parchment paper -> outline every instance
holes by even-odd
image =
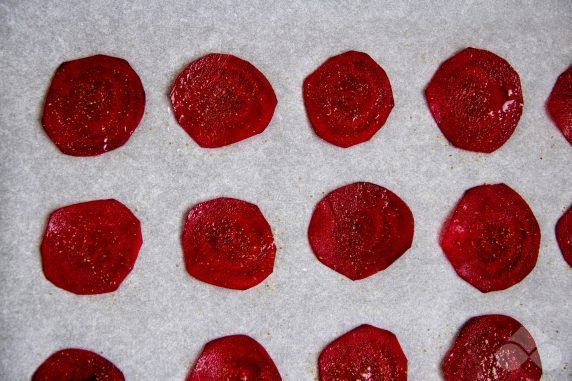
[[[572,63],[572,1],[472,1],[382,2],[245,2],[141,1],[126,3],[107,0],[74,2],[0,1],[0,163],[1,167],[0,218],[0,288],[1,292],[0,379],[27,381],[39,364],[53,352],[64,347],[82,347],[96,351],[115,363],[129,380],[183,380],[204,344],[213,338],[236,333],[250,334],[268,349],[285,381],[315,380],[317,356],[326,343],[364,322],[395,332],[408,358],[410,380],[441,380],[440,363],[459,327],[471,316],[503,312],[521,321],[534,335],[544,364],[544,380],[571,380],[571,302],[572,274],[556,245],[553,226],[572,200],[572,149],[546,115],[544,103],[558,75]],[[61,62],[102,52],[127,59],[141,77],[147,96],[146,115],[126,146],[98,157],[78,158],[62,155],[47,137],[39,123],[44,97],[55,69]],[[538,266],[523,282],[505,291],[483,295],[458,277],[438,246],[437,235],[444,219],[467,188],[484,183],[506,182],[522,195],[534,211],[543,232]],[[144,241],[136,266],[117,292],[108,295],[79,297],[55,287],[43,276],[38,248],[48,215],[53,209],[75,202],[114,197],[129,206],[142,222]],[[388,269],[363,281],[352,282],[317,262],[307,242],[307,226],[314,206],[323,195],[336,187],[356,181],[369,181],[385,186],[401,196],[413,211],[416,220],[414,246]],[[441,62],[466,46],[488,49],[507,59],[520,74],[525,100],[524,114],[514,135],[500,150],[487,156],[453,148],[437,128],[424,101],[423,90]],[[275,89],[279,102],[272,122],[263,134],[223,149],[200,149],[175,122],[167,96],[176,74],[191,61],[209,52],[226,52],[245,58],[265,73]],[[219,196],[233,196],[258,204],[271,225],[279,248],[274,273],[261,285],[244,293],[217,288],[188,277],[183,265],[180,237],[184,215],[195,203]],[[309,126],[301,96],[302,80],[328,57],[351,49],[367,52],[385,69],[392,83],[396,105],[386,124],[370,142],[343,150],[320,140]]]

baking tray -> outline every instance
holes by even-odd
[[[1,298],[0,379],[28,380],[38,365],[55,350],[71,346],[92,349],[114,362],[129,380],[183,380],[204,344],[213,338],[236,333],[250,334],[268,349],[285,381],[315,380],[317,356],[325,344],[359,324],[369,323],[395,332],[409,360],[409,380],[440,380],[440,363],[459,327],[471,316],[489,313],[507,313],[522,322],[535,337],[544,365],[544,380],[571,380],[571,303],[572,275],[555,244],[554,224],[572,200],[572,149],[546,115],[544,104],[558,75],[572,63],[572,1],[509,1],[351,2],[335,1],[241,2],[145,1],[119,2],[107,0],[76,2],[1,0],[0,5],[0,161],[1,169],[0,280]],[[124,147],[98,157],[80,158],[62,155],[46,136],[39,122],[50,77],[61,62],[98,53],[125,57],[141,77],[147,95],[146,112],[139,127]],[[483,295],[458,277],[438,246],[437,236],[444,219],[467,188],[480,184],[506,182],[526,199],[541,225],[542,237],[538,265],[523,282],[505,291]],[[43,277],[38,249],[48,214],[56,208],[76,202],[113,197],[129,206],[142,222],[144,242],[134,269],[116,293],[81,297],[56,288]],[[307,228],[313,208],[324,194],[343,184],[366,180],[390,188],[408,203],[416,218],[413,247],[387,270],[354,283],[317,262],[307,241]],[[520,74],[526,104],[517,131],[505,145],[493,154],[476,154],[454,148],[443,138],[427,107],[422,92],[440,63],[466,46],[488,49],[507,59]],[[263,134],[222,149],[200,149],[175,122],[167,95],[174,78],[187,63],[209,52],[231,53],[250,61],[269,77],[279,102],[272,122]],[[274,272],[263,284],[244,292],[221,289],[190,278],[184,269],[180,239],[184,215],[195,203],[219,196],[230,196],[257,203],[272,227],[278,248]],[[367,52],[385,69],[391,81],[396,104],[385,126],[368,142],[349,149],[337,148],[319,139],[309,126],[302,100],[302,80],[328,57],[351,49]]]

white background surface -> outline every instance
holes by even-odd
[[[49,1],[0,1],[0,209],[0,379],[27,381],[38,365],[53,352],[64,347],[83,347],[100,353],[116,364],[129,380],[183,380],[203,345],[216,337],[237,333],[249,334],[266,347],[286,381],[315,380],[317,356],[326,343],[359,324],[368,323],[394,331],[408,356],[410,380],[441,380],[439,364],[460,326],[471,316],[488,313],[506,313],[521,321],[535,336],[545,368],[544,380],[571,380],[571,271],[562,258],[554,237],[554,224],[572,200],[572,149],[546,115],[543,105],[558,75],[572,63],[572,1],[474,2],[448,1],[348,4],[341,2],[234,3],[141,1],[122,5],[112,1],[81,1],[74,5]],[[96,158],[78,158],[62,155],[46,136],[39,122],[45,94],[53,73],[61,62],[102,52],[127,59],[142,78],[147,97],[145,116],[129,142],[121,148]],[[467,188],[484,183],[507,182],[527,200],[541,225],[542,239],[538,265],[524,281],[508,290],[484,295],[458,277],[438,246],[437,235],[444,218]],[[76,202],[114,197],[129,206],[142,222],[144,241],[136,266],[116,293],[83,298],[57,288],[43,277],[38,249],[48,215],[53,209]],[[326,192],[353,181],[370,181],[393,190],[408,203],[416,219],[414,246],[389,269],[362,281],[352,282],[317,262],[305,236],[313,207]],[[487,155],[464,152],[449,145],[436,126],[424,101],[423,90],[441,62],[466,46],[488,49],[507,59],[520,74],[525,100],[524,113],[514,136],[497,152]],[[209,150],[198,147],[174,121],[167,95],[174,78],[187,63],[209,52],[228,52],[249,60],[269,78],[279,101],[272,123],[263,134],[223,149]],[[274,273],[261,285],[244,293],[209,286],[188,276],[183,266],[180,235],[185,212],[196,203],[219,196],[231,196],[257,203],[273,228],[278,250]],[[396,105],[384,127],[368,143],[342,150],[317,138],[308,124],[301,96],[302,80],[328,57],[350,49],[368,52],[386,71],[392,83]]]

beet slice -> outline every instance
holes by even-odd
[[[346,148],[370,140],[373,136],[385,123],[394,105],[393,95],[390,82],[385,72],[370,56],[365,53],[354,51],[349,51],[330,58],[304,80],[303,93],[305,105],[310,122],[317,135],[328,142],[337,146]]]
[[[142,242],[140,222],[126,206],[114,199],[90,201],[71,205],[56,210],[50,216],[41,246],[43,271],[47,279],[58,287],[79,295],[108,293],[115,291],[132,269],[137,258]]]
[[[523,107],[523,98],[519,75],[504,59],[488,51],[471,48],[466,48],[444,62],[438,69],[425,91],[426,98],[431,112],[440,129],[450,143],[459,148],[471,151],[489,153],[499,149],[510,137],[516,128],[521,116]]]
[[[440,245],[459,276],[482,292],[503,290],[517,284],[529,274],[536,265],[539,249],[541,235],[538,223],[532,211],[524,199],[510,187],[504,184],[477,186],[466,191],[451,215],[445,223],[441,234]]]
[[[389,331],[369,325],[361,325],[338,338],[326,346],[319,356],[318,364],[320,381],[361,380],[407,381],[407,359],[395,335]]]
[[[190,210],[184,228],[182,243],[186,268],[189,274],[197,279],[210,284],[231,289],[244,290],[252,287],[260,283],[272,273],[274,264],[276,249],[271,229],[264,216],[256,205],[241,200],[230,198],[218,198],[198,204]]]
[[[325,196],[317,205],[311,219],[308,232],[310,244],[314,253],[320,262],[352,280],[359,280],[370,276],[388,267],[411,247],[414,230],[414,218],[408,206],[396,194],[385,188],[368,182],[357,182],[336,189]]]
[[[87,350],[71,348],[58,351],[53,354],[41,364],[32,376],[32,381],[97,381],[101,380],[110,381],[125,381],[123,373],[113,363],[101,356],[93,352]]]
[[[140,78],[126,60],[104,55],[96,55],[63,63],[56,70],[45,101],[42,124],[48,136],[63,153],[74,156],[96,156],[115,149],[125,144],[138,125],[143,115],[145,106],[145,93]]]
[[[267,79],[258,69],[248,62],[232,55],[224,54],[209,54],[188,65],[175,80],[170,96],[175,115],[179,124],[199,146],[207,148],[216,148],[232,144],[263,132],[271,121],[277,102],[273,88]]]
[[[461,329],[451,348],[445,357],[442,366],[445,381],[463,381],[486,380],[511,381],[539,381],[543,372],[540,357],[534,340],[524,326],[512,317],[501,315],[484,315],[470,319]]]
[[[557,241],[563,256],[567,263],[572,267],[572,206],[570,206],[566,212],[562,215],[558,222],[556,226],[556,235]]]
[[[222,380],[251,381],[280,381],[281,377],[272,359],[263,346],[249,336],[243,335],[234,335],[216,339],[206,344],[202,352],[198,358],[186,381],[218,381]]]
[[[547,103],[547,109],[552,119],[570,144],[572,144],[572,65],[568,69],[559,76],[549,97]]]

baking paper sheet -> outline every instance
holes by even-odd
[[[285,2],[99,1],[65,2],[1,0],[0,5],[0,164],[1,168],[0,217],[0,380],[28,380],[38,365],[53,352],[64,347],[82,347],[96,351],[115,363],[130,381],[183,380],[204,344],[213,338],[236,333],[250,334],[267,348],[286,381],[315,380],[317,356],[326,343],[364,322],[395,332],[409,360],[409,380],[439,380],[441,360],[460,326],[471,316],[489,313],[507,313],[522,322],[534,335],[544,364],[544,380],[571,380],[571,307],[572,272],[559,253],[554,236],[554,223],[572,201],[572,149],[546,115],[544,103],[556,79],[572,62],[572,1],[516,1],[340,2],[292,1]],[[39,122],[44,97],[52,75],[61,62],[102,52],[127,59],[141,77],[147,96],[146,115],[126,146],[98,157],[78,158],[62,155],[45,135]],[[528,201],[543,231],[538,265],[523,282],[505,291],[483,295],[458,277],[438,246],[437,236],[444,218],[467,188],[484,183],[507,182]],[[135,268],[115,294],[79,297],[55,287],[43,277],[38,249],[48,214],[54,209],[75,202],[114,197],[129,206],[142,222],[144,241]],[[385,186],[401,196],[413,211],[416,220],[414,246],[387,270],[362,281],[352,282],[317,262],[307,242],[307,226],[314,206],[325,193],[353,181],[369,181]],[[499,151],[488,155],[467,152],[451,147],[434,124],[422,92],[440,62],[466,46],[488,49],[507,59],[520,74],[525,100],[524,114],[514,135]],[[269,78],[279,102],[272,122],[263,134],[226,148],[211,150],[199,148],[175,122],[167,96],[175,76],[191,61],[209,52],[228,52],[249,60]],[[184,215],[193,204],[219,196],[231,196],[257,203],[272,226],[279,249],[273,274],[262,284],[244,293],[217,288],[188,277],[183,265],[180,238]],[[302,80],[328,57],[352,49],[367,52],[385,69],[392,83],[396,105],[387,122],[369,143],[342,150],[319,139],[309,126],[302,101]]]

